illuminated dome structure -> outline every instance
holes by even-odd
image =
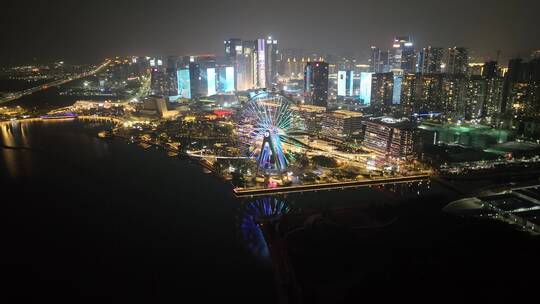
[[[283,142],[289,139],[288,133],[295,131],[300,130],[299,120],[294,117],[293,113],[294,103],[287,98],[275,93],[263,92],[251,98],[245,105],[239,125],[239,134],[241,139],[240,142],[246,146],[248,156],[255,158],[259,169],[266,171],[270,171],[283,172],[288,166],[290,161],[290,157],[284,147]]]

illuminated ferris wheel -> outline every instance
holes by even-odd
[[[287,98],[281,95],[274,93],[265,92],[252,97],[245,105],[240,124],[240,130],[241,142],[246,146],[248,155],[256,159],[259,169],[276,171],[280,172],[286,169],[290,161],[287,151],[283,143],[289,138],[288,133],[301,129],[299,122],[295,117],[293,112],[294,104]]]

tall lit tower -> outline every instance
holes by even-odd
[[[382,66],[381,57],[381,50],[375,46],[371,46],[370,59],[369,58],[370,68],[370,72],[374,73],[378,73],[381,72],[381,64]]]
[[[243,85],[243,74],[245,68],[244,64],[243,55],[243,43],[241,39],[236,38],[232,38],[224,41],[225,53],[225,57],[228,64],[234,67],[235,90],[240,89]]]
[[[266,82],[265,86],[268,88],[271,88],[273,83],[277,77],[278,73],[278,67],[280,63],[281,59],[281,54],[278,45],[278,41],[269,36],[266,40],[265,57],[266,69],[265,67],[266,77]]]
[[[392,57],[392,69],[399,69],[404,71],[404,73],[414,73],[415,64],[414,60],[415,56],[414,45],[411,36],[402,36],[394,38]]]
[[[448,50],[448,60],[446,64],[446,69],[447,73],[452,74],[466,74],[468,70],[468,52],[466,48],[462,47],[453,47]]]
[[[305,67],[304,76],[304,90],[305,102],[309,104],[320,106],[326,106],[328,97],[328,78],[329,68],[328,63],[319,61],[313,62],[308,62]]]
[[[423,49],[422,54],[421,70],[422,74],[433,74],[442,72],[443,62],[444,51],[442,48],[434,47],[429,46],[429,47]]]
[[[255,41],[256,63],[256,87],[261,88],[266,87],[267,82],[266,77],[267,76],[266,69],[266,39],[258,39]]]

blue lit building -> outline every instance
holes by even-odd
[[[360,98],[363,102],[363,104],[369,106],[371,103],[371,97],[372,81],[372,77],[373,73],[366,72],[362,72],[360,76]]]
[[[401,75],[395,75],[394,73],[393,82],[393,89],[392,104],[396,105],[401,103],[401,91],[403,76]]]
[[[191,94],[191,86],[190,73],[190,69],[188,68],[181,68],[177,70],[178,91],[178,95],[182,98],[186,98],[190,99],[192,95]]]
[[[185,63],[187,60],[184,61],[184,64],[179,67],[176,72],[178,96],[185,98],[197,98],[209,96],[217,94],[217,73],[216,69],[215,58],[208,56],[189,56],[189,62]]]
[[[354,96],[354,71],[350,70],[346,71],[338,71],[337,88],[337,95],[343,97],[350,97]]]
[[[217,72],[218,70],[217,89],[218,93],[231,93],[235,91],[235,68],[232,66],[220,66],[222,67],[218,67]]]

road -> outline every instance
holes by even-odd
[[[111,60],[107,60],[97,68],[89,72],[82,73],[75,76],[63,79],[56,80],[39,86],[28,89],[22,91],[10,93],[7,97],[0,99],[0,104],[6,103],[20,98],[24,96],[30,95],[43,90],[65,84],[75,80],[79,79],[93,75],[97,73],[110,64]]]
[[[411,176],[391,177],[376,179],[369,179],[358,181],[349,181],[330,183],[309,184],[303,185],[291,186],[272,188],[238,188],[232,189],[237,197],[248,197],[272,195],[276,195],[292,193],[327,190],[333,190],[350,188],[354,188],[379,185],[394,184],[416,182],[427,181],[431,177],[429,173],[420,174]]]

